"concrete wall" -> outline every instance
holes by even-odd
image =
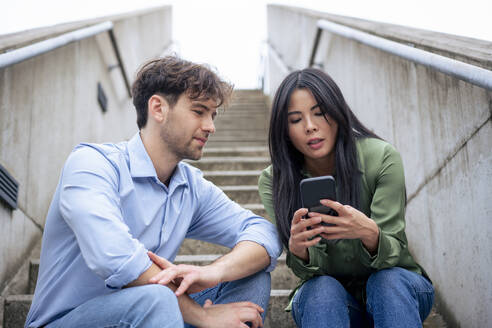
[[[409,198],[407,209],[407,233],[412,253],[430,275],[437,291],[437,308],[451,327],[484,327],[492,325],[492,281],[489,276],[492,265],[492,127],[491,121],[492,96],[491,92],[392,55],[324,31],[316,60],[338,83],[348,103],[362,122],[396,147],[400,152],[404,161],[407,191]],[[324,18],[397,41],[486,68],[492,70],[492,43],[483,41],[321,13],[303,9],[280,6],[268,6],[268,40],[270,47],[268,74],[269,88],[271,96],[288,69],[304,68],[308,65],[318,19]]]
[[[73,147],[80,142],[119,141],[130,138],[137,131],[135,110],[125,89],[120,70],[116,68],[110,71],[108,67],[117,63],[109,39],[108,32],[97,35],[57,49],[42,55],[0,70],[0,162],[19,183],[18,209],[12,211],[0,202],[0,294],[17,271],[32,247],[41,236],[46,214],[64,162]],[[133,81],[134,74],[141,63],[150,58],[160,55],[171,42],[171,8],[167,6],[149,10],[29,31],[3,37],[0,41],[0,50],[30,43],[81,27],[108,20],[114,22],[114,31],[129,80]],[[102,84],[108,100],[107,113],[102,112],[97,101],[97,82]]]

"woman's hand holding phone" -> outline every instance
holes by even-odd
[[[322,218],[318,216],[304,219],[302,218],[308,214],[307,208],[301,208],[295,212],[291,224],[289,243],[289,250],[291,253],[307,262],[309,261],[308,247],[312,246],[318,243],[322,239],[319,237],[312,238],[318,235],[323,231],[323,227],[321,224]],[[313,226],[317,226],[318,227],[310,230],[307,228]]]
[[[376,223],[360,211],[348,205],[343,205],[338,202],[326,199],[323,199],[319,202],[323,205],[331,208],[337,212],[339,216],[333,216],[311,212],[308,215],[309,219],[318,219],[324,223],[333,224],[329,226],[318,224],[312,227],[313,229],[308,231],[318,231],[321,236],[327,240],[338,239],[360,239],[368,251],[372,253],[376,251],[378,247],[379,233],[379,229]]]

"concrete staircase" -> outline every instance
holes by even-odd
[[[265,97],[257,90],[243,90],[235,92],[231,106],[217,117],[216,122],[217,132],[211,137],[201,160],[189,163],[200,168],[204,173],[205,177],[222,188],[229,197],[243,206],[262,216],[267,217],[258,195],[257,180],[261,170],[269,164],[269,156],[267,147],[268,113]],[[3,293],[0,299],[0,328],[3,321],[3,328],[18,328],[23,327],[24,321],[31,303],[39,264],[39,244],[31,255],[32,260],[27,262]],[[276,269],[272,273],[272,289],[265,327],[276,328],[286,328],[295,327],[294,323],[290,314],[283,311],[288,302],[288,295],[290,291],[296,284],[297,279],[285,265],[285,255],[281,256]],[[176,259],[175,263],[189,263],[199,265],[208,264],[229,250],[228,248],[194,240],[185,240]],[[431,328],[446,327],[441,317],[433,311],[423,326]]]
[[[242,90],[234,92],[232,105],[223,112],[219,114],[216,120],[216,133],[210,138],[201,160],[189,163],[203,170],[204,177],[217,185],[233,200],[261,216],[266,217],[266,213],[259,197],[257,184],[259,175],[263,169],[270,164],[270,160],[267,145],[269,114],[265,96],[258,90]],[[282,310],[287,306],[290,290],[296,286],[297,279],[288,268],[285,263],[285,255],[281,255],[276,269],[272,273],[272,289],[265,327],[295,327],[291,315]],[[230,250],[224,247],[193,240],[185,240],[180,251],[179,260],[203,264],[207,263]]]

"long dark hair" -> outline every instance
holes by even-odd
[[[295,211],[301,207],[299,188],[304,160],[303,154],[296,149],[289,138],[287,113],[291,94],[297,89],[305,89],[310,91],[323,113],[338,123],[338,131],[335,146],[335,158],[338,201],[343,204],[347,204],[359,209],[360,193],[360,174],[356,144],[356,138],[372,137],[381,139],[363,125],[355,116],[345,101],[341,91],[329,75],[318,69],[307,68],[290,73],[282,82],[275,95],[272,106],[269,134],[269,147],[273,169],[273,201],[277,227],[282,242],[288,249],[288,242],[290,235],[291,220]]]

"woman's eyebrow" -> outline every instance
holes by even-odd
[[[314,106],[310,108],[311,111],[321,106],[318,105],[320,104],[318,104],[314,105]]]

